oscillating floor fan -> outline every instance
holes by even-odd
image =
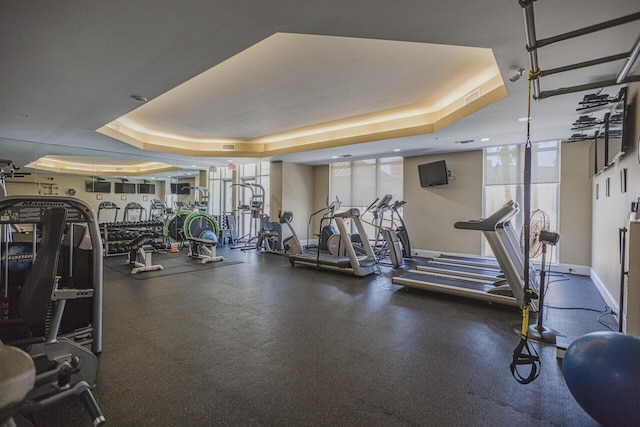
[[[539,306],[536,324],[530,325],[528,331],[529,337],[535,340],[549,343],[555,345],[557,336],[565,336],[561,333],[548,327],[543,326],[544,297],[546,291],[545,287],[546,271],[546,258],[547,246],[557,244],[559,237],[557,233],[548,231],[550,227],[550,223],[548,215],[543,211],[538,209],[532,212],[530,218],[530,233],[529,256],[531,259],[536,258],[541,255],[541,265],[539,285]]]

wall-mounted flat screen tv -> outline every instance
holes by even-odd
[[[190,194],[190,185],[187,181],[187,183],[172,183],[171,186],[171,194],[186,195]]]
[[[111,182],[103,181],[91,181],[87,180],[89,181],[85,181],[86,186],[85,188],[86,192],[99,193],[111,193]]]
[[[631,142],[634,136],[628,131],[633,127],[631,121],[627,117],[636,117],[629,114],[629,109],[633,110],[633,106],[627,103],[626,94],[626,86],[620,90],[617,96],[618,102],[615,104],[610,113],[606,118],[606,131],[608,139],[607,150],[608,148],[608,162],[610,164],[623,155],[631,148]]]
[[[141,183],[137,185],[139,194],[155,194],[155,184]]]
[[[420,183],[421,187],[430,187],[448,184],[448,171],[445,160],[433,162],[419,165],[418,168]]]
[[[122,183],[115,183],[115,193],[126,194],[135,194],[136,192],[136,185],[132,183],[124,183],[120,182]]]

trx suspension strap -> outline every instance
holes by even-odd
[[[511,373],[518,382],[522,384],[527,384],[533,381],[538,377],[540,369],[540,358],[536,351],[530,344],[528,340],[529,312],[532,299],[538,298],[529,286],[530,274],[529,268],[530,262],[529,254],[530,240],[530,210],[531,170],[531,143],[530,136],[531,114],[531,91],[532,81],[539,76],[540,71],[535,73],[530,72],[528,81],[527,138],[525,146],[524,171],[524,221],[523,225],[524,243],[524,298],[522,312],[522,322],[520,336],[520,341],[514,350],[512,363],[510,365]],[[529,365],[530,369],[529,373],[526,377],[518,371],[518,366]]]

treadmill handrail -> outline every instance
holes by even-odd
[[[519,208],[516,202],[511,201],[487,218],[475,220],[461,221],[454,223],[454,227],[457,229],[463,229],[485,231],[489,231],[494,230],[501,223],[507,221],[519,212]]]

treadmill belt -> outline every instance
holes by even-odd
[[[462,273],[492,277],[499,279],[502,273],[498,270],[494,269],[489,269],[474,267],[469,267],[462,265],[458,264],[454,265],[450,264],[443,264],[435,262],[433,263],[429,262],[426,266],[418,269],[425,271],[429,271],[426,269],[435,269],[454,272]]]
[[[454,257],[444,256],[440,256],[442,257],[433,258],[433,262],[448,263],[482,267],[499,269],[500,267],[498,262],[496,259],[478,258]]]
[[[453,279],[448,277],[419,273],[408,272],[397,278],[400,279],[399,284],[402,284],[401,279],[407,279],[413,281],[425,283],[426,288],[430,282],[436,285],[470,289],[485,292],[495,288],[492,283],[467,280],[460,278]],[[391,280],[396,284],[395,277]]]

